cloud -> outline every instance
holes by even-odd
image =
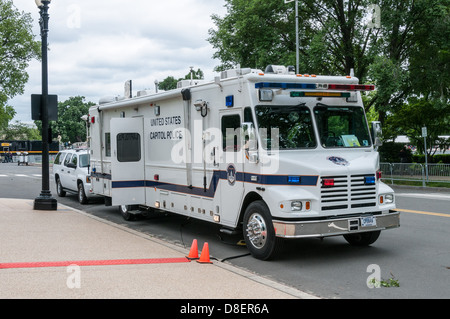
[[[220,63],[212,58],[214,52],[207,40],[209,29],[214,27],[211,17],[212,14],[224,15],[226,11],[223,0],[137,0],[121,1],[117,0],[99,1],[89,0],[67,1],[55,0],[50,4],[49,43],[49,94],[57,94],[60,102],[72,96],[83,95],[89,101],[97,103],[102,96],[123,94],[123,86],[125,81],[132,79],[134,91],[145,89],[154,89],[155,79],[160,81],[168,76],[181,77],[187,74],[190,66],[203,69],[206,79],[214,79],[213,68]],[[41,63],[33,60],[27,70],[30,76],[24,95],[11,99],[10,104],[15,107],[17,113],[15,120],[31,122],[30,94],[41,93]],[[34,31],[39,40],[39,14],[34,2],[30,0],[15,0],[14,4],[19,10],[31,13],[34,20]]]

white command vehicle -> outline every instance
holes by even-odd
[[[284,66],[270,66],[265,70],[237,69],[225,71],[212,82],[181,80],[177,89],[156,93],[138,92],[137,97],[101,99],[99,105],[89,108],[92,191],[106,197],[107,205],[118,205],[126,220],[140,209],[159,209],[219,224],[224,232],[242,231],[247,247],[254,257],[265,260],[274,256],[280,249],[283,239],[343,235],[348,242],[357,245],[370,245],[377,239],[381,230],[399,227],[399,213],[395,211],[394,191],[380,181],[378,139],[374,136],[379,130],[379,123],[374,123],[371,136],[361,97],[361,91],[374,90],[373,85],[359,85],[357,78],[350,76],[323,76],[295,74]]]

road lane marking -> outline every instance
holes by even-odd
[[[432,194],[414,193],[395,193],[396,196],[401,197],[411,197],[416,198],[431,199],[446,200],[450,200],[450,194]]]
[[[396,210],[394,211],[403,212],[412,213],[428,215],[437,216],[446,217],[450,217],[450,214],[438,213],[430,212],[420,211],[405,209],[398,208],[393,210]]]

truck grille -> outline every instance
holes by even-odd
[[[367,179],[375,179],[375,174],[362,174],[360,175],[342,176],[344,175],[336,176],[325,176],[321,177],[321,197],[322,211],[338,210],[343,209],[369,207],[376,206],[377,201],[376,190],[376,185],[371,183],[367,183]],[[334,184],[331,186],[324,186],[324,180],[330,180],[334,180]]]

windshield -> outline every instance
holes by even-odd
[[[79,165],[81,168],[86,167],[90,166],[89,165],[89,154],[83,154],[79,156],[79,161],[80,161]]]
[[[316,147],[316,143],[310,110],[306,107],[302,105],[294,106],[281,106],[266,105],[262,106],[256,106],[255,111],[261,137],[262,146],[266,149],[275,149],[277,148],[281,150],[286,149],[312,148]]]
[[[371,145],[371,141],[366,120],[364,111],[362,107],[340,107],[321,105],[314,108],[314,113],[319,132],[320,142],[323,147],[330,148],[367,147]]]

